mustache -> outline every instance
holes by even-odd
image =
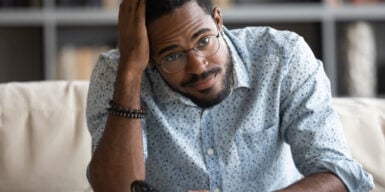
[[[207,71],[205,71],[200,75],[195,75],[197,74],[192,75],[192,77],[188,80],[184,82],[181,83],[181,86],[184,87],[192,85],[196,83],[201,80],[205,79],[210,76],[214,74],[215,75],[219,73],[220,71],[221,73],[221,68],[217,67],[212,69],[211,69]]]

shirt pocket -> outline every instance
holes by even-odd
[[[279,134],[278,131],[278,127],[275,125],[269,125],[271,126],[261,127],[248,127],[242,128],[238,130],[238,138],[237,138],[239,145],[243,145],[248,148],[256,148],[256,150],[269,146],[274,143],[276,143],[273,141],[276,141]]]
[[[241,166],[247,170],[253,170],[251,174],[261,171],[265,170],[267,164],[275,159],[277,153],[280,149],[279,139],[278,126],[274,125],[258,129],[254,129],[250,127],[245,129],[240,129],[237,139],[237,145]]]

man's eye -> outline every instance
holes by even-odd
[[[167,55],[163,60],[166,62],[174,62],[182,58],[183,54],[184,53],[174,53]]]
[[[211,36],[207,36],[209,37],[205,37],[201,39],[200,39],[197,45],[198,50],[199,48],[203,48],[207,46],[210,42],[211,40]]]

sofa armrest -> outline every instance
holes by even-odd
[[[385,99],[373,98],[333,98],[333,104],[339,115],[341,120],[346,140],[351,150],[353,158],[359,161],[363,166],[365,170],[372,174],[376,186],[374,191],[379,192],[385,191],[385,115]]]
[[[86,126],[85,115],[85,104],[88,87],[88,82],[84,81],[47,81],[43,82],[13,83],[0,84],[0,182],[0,191],[18,191],[41,192],[50,191],[81,192],[92,191],[86,178],[86,168],[91,156],[91,150],[90,146],[91,140]]]

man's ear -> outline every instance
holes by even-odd
[[[217,27],[220,32],[223,32],[223,26],[222,11],[220,8],[216,7],[212,10],[212,17],[213,17],[215,24],[216,22]]]

